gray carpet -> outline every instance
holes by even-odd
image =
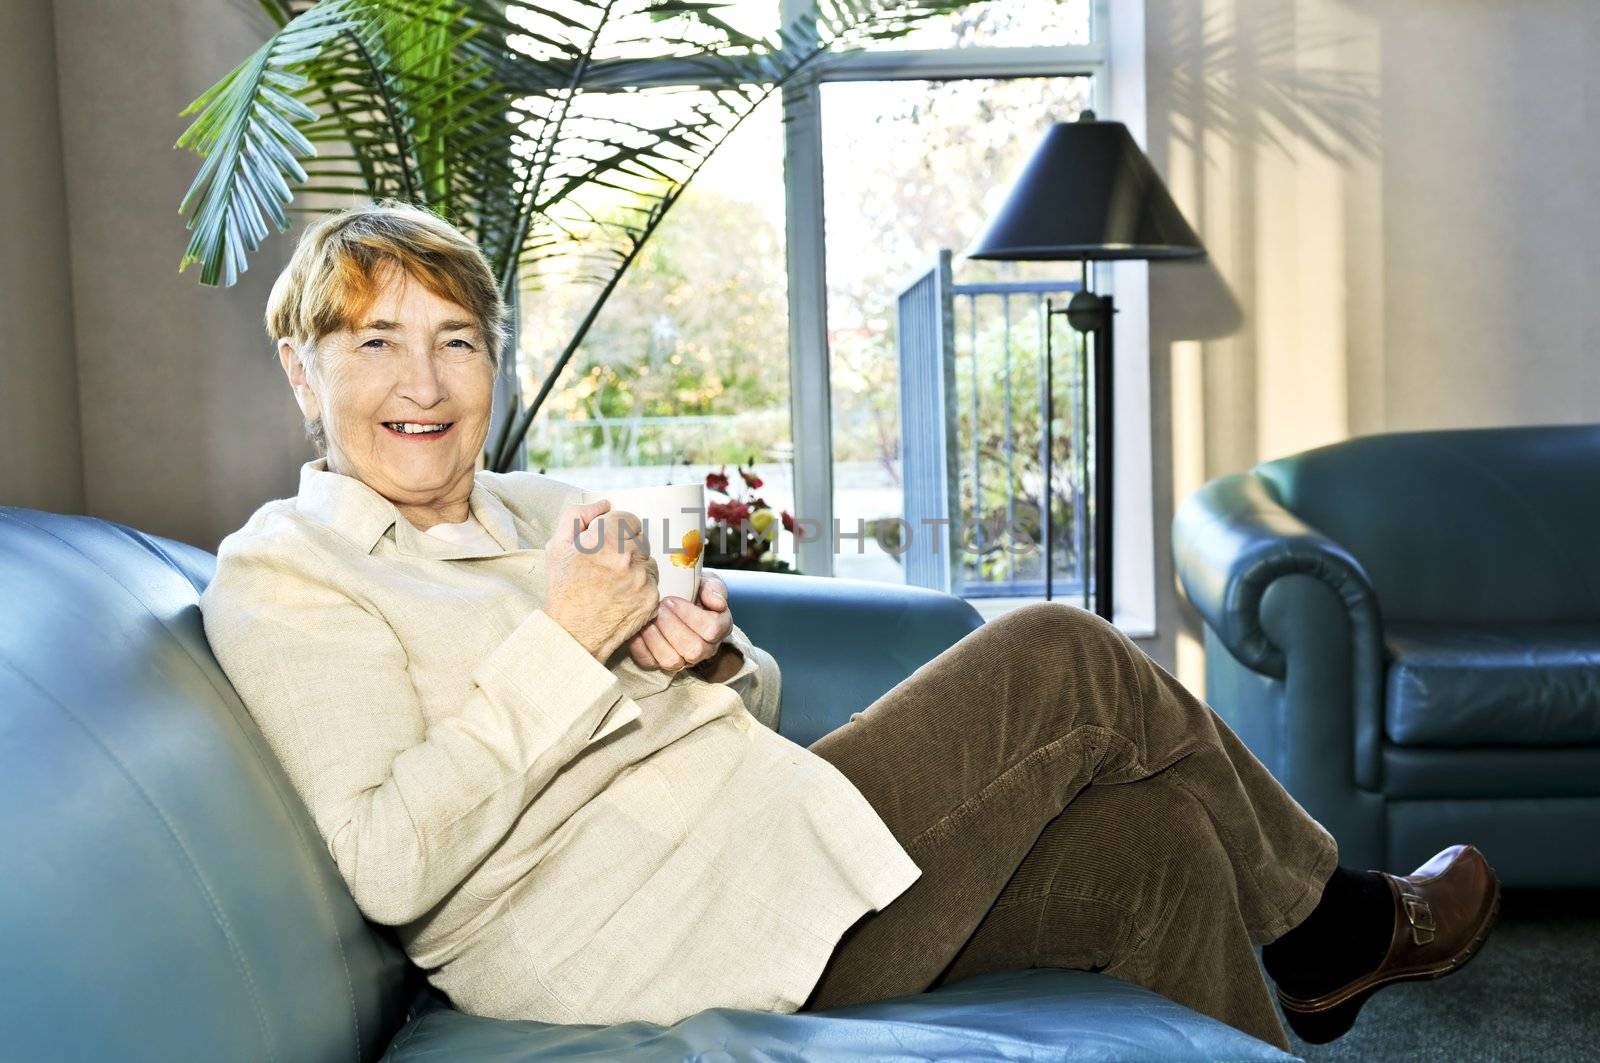
[[[1296,1052],[1309,1062],[1391,1060],[1469,1063],[1473,1061],[1533,1061],[1600,1060],[1600,892],[1535,892],[1505,891],[1500,920],[1480,952],[1462,970],[1436,981],[1402,983],[1379,990],[1366,1004],[1354,1028],[1337,1041],[1319,1047],[1291,1038]]]

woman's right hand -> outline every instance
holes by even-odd
[[[603,664],[651,618],[659,601],[657,562],[647,555],[639,518],[626,510],[610,511],[610,501],[563,506],[557,517],[556,526],[546,545],[546,612]]]

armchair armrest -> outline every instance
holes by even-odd
[[[1269,640],[1260,623],[1263,592],[1273,581],[1289,574],[1307,574],[1328,585],[1344,603],[1357,639],[1381,640],[1381,633],[1375,593],[1367,573],[1353,555],[1279,504],[1259,478],[1248,472],[1214,479],[1183,502],[1175,516],[1173,542],[1176,570],[1187,597],[1234,656],[1254,670],[1277,679],[1285,676],[1284,652]]]
[[[1303,637],[1330,630],[1310,615],[1279,617],[1274,625],[1263,624],[1263,600],[1269,587],[1287,576],[1306,576],[1333,593],[1348,622],[1348,643],[1341,645],[1300,646],[1300,651],[1341,658],[1349,664],[1349,702],[1326,711],[1351,712],[1355,782],[1367,790],[1379,786],[1382,715],[1382,631],[1377,599],[1370,577],[1356,557],[1283,506],[1260,477],[1248,472],[1214,479],[1183,502],[1174,518],[1173,547],[1176,568],[1183,591],[1222,644],[1245,667],[1276,680],[1286,680],[1291,664],[1284,648],[1269,635],[1268,628],[1302,630]],[[1294,611],[1312,608],[1297,591],[1282,598]]]
[[[779,731],[797,744],[806,745],[834,729],[983,622],[976,610],[962,599],[933,590],[847,579],[718,569],[728,587],[734,619],[756,645],[771,653],[781,669]]]

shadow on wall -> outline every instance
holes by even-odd
[[[1199,624],[1179,600],[1170,565],[1170,525],[1174,504],[1214,475],[1248,466],[1273,452],[1349,435],[1353,394],[1359,404],[1380,377],[1352,363],[1351,352],[1370,342],[1372,366],[1381,365],[1381,123],[1377,31],[1373,19],[1338,2],[1243,0],[1199,5],[1183,0],[1154,0],[1147,6],[1148,140],[1151,157],[1210,253],[1200,262],[1150,270],[1151,353],[1158,575],[1158,629],[1175,643],[1197,639]],[[1177,644],[1162,649],[1182,658]]]
[[[1377,36],[1370,18],[1325,4],[1322,18],[1307,18],[1304,3],[1247,1],[1200,11],[1198,5],[1176,2],[1153,5],[1160,88],[1151,92],[1150,141],[1165,174],[1211,251],[1210,266],[1224,277],[1177,271],[1163,278],[1161,298],[1153,298],[1152,349],[1159,352],[1182,340],[1230,340],[1205,346],[1198,410],[1219,423],[1205,432],[1208,474],[1250,465],[1278,445],[1298,445],[1293,436],[1277,441],[1259,420],[1267,403],[1285,398],[1259,393],[1276,382],[1268,359],[1280,359],[1285,390],[1294,393],[1315,382],[1325,386],[1302,399],[1317,407],[1310,421],[1337,438],[1348,431],[1348,382],[1337,379],[1347,368],[1352,290],[1377,264],[1351,262],[1350,246],[1378,255],[1379,190],[1374,162],[1380,151]],[[1370,242],[1354,227],[1372,223]]]
[[[1238,154],[1268,148],[1293,161],[1310,149],[1341,165],[1354,156],[1375,158],[1380,144],[1376,73],[1306,63],[1308,57],[1364,45],[1357,34],[1311,33],[1297,28],[1292,4],[1240,4],[1231,11],[1200,12],[1195,5],[1162,5],[1165,47],[1173,62],[1162,70],[1166,112],[1151,115],[1151,142],[1180,146],[1190,173],[1174,174],[1168,146],[1167,177],[1193,193],[1204,193],[1208,152],[1234,152],[1233,169],[1245,171]],[[1174,272],[1171,299],[1161,304],[1162,321],[1171,340],[1210,340],[1232,335],[1245,324],[1243,310],[1211,257]],[[1205,195],[1190,194],[1183,207],[1203,234],[1207,224]]]
[[[1200,133],[1216,133],[1228,146],[1267,145],[1293,158],[1307,146],[1341,162],[1354,155],[1374,157],[1380,146],[1377,70],[1339,69],[1339,55],[1377,43],[1371,33],[1310,28],[1297,15],[1296,3],[1244,3],[1204,12],[1188,4],[1164,4],[1164,42],[1173,62],[1163,73],[1172,136],[1195,147]]]

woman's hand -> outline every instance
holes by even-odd
[[[641,668],[654,668],[671,674],[715,658],[732,626],[725,584],[721,577],[702,571],[697,605],[675,595],[662,598],[655,617],[628,641],[630,655]],[[731,651],[735,661],[735,671],[739,658],[738,651]],[[717,681],[724,677],[707,677]]]
[[[646,555],[639,517],[622,510],[609,513],[610,501],[602,500],[584,505],[563,506],[546,547],[546,613],[564,628],[602,664],[651,617],[659,602],[657,562]]]

